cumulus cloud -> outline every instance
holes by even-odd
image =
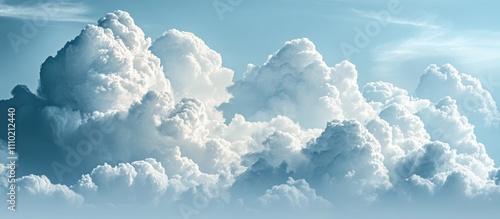
[[[469,196],[477,193],[476,189],[483,189],[493,182],[491,178],[491,174],[495,169],[493,160],[489,157],[483,144],[478,142],[474,133],[474,126],[469,123],[466,117],[460,115],[456,101],[452,100],[451,98],[447,97],[438,102],[435,106],[423,110],[419,114],[422,119],[426,124],[426,128],[431,135],[432,139],[448,143],[457,155],[455,161],[461,168],[452,168],[460,174],[455,177],[463,176],[468,179],[466,184],[471,187],[467,191]],[[443,127],[447,128],[445,131]]]
[[[268,57],[267,61],[261,66],[249,65],[242,80],[237,81],[234,85],[229,87],[229,91],[233,96],[228,103],[221,104],[220,109],[224,112],[224,116],[228,121],[237,113],[252,121],[266,121],[278,115],[287,116],[307,128],[322,128],[326,122],[333,119],[352,118],[357,118],[364,121],[372,116],[372,109],[364,100],[358,89],[357,80],[357,72],[352,64],[345,61],[333,67],[328,67],[311,41],[305,38],[286,42],[282,48]]]
[[[410,96],[407,91],[386,82],[370,82],[364,86],[364,90],[363,94],[374,108],[378,111],[378,116],[367,123],[366,127],[381,145],[381,152],[384,157],[384,165],[389,171],[390,182],[397,188],[401,182],[396,170],[398,168],[400,160],[405,158],[412,151],[417,150],[430,141],[430,137],[426,129],[424,122],[415,114],[433,104],[428,100],[424,100]]]
[[[309,173],[312,180],[318,181],[323,187],[321,191],[332,196],[336,196],[346,197],[359,195],[364,199],[368,201],[373,201],[376,197],[377,192],[389,189],[393,185],[389,182],[388,171],[384,165],[384,157],[381,152],[381,145],[363,125],[354,120],[334,121],[328,123],[324,132],[307,146],[303,151],[310,160]]]
[[[146,38],[142,30],[135,25],[134,21],[127,12],[117,11],[109,14],[99,20],[97,25],[89,25],[73,40],[69,42],[53,57],[49,57],[42,65],[40,73],[40,86],[38,90],[39,95],[45,98],[48,102],[57,106],[67,107],[89,113],[96,111],[103,112],[124,110],[134,103],[139,101],[150,89],[160,92],[171,92],[169,82],[163,75],[160,60],[148,50],[151,44],[151,38]]]
[[[168,178],[162,165],[154,159],[148,159],[141,161],[137,161],[130,163],[122,163],[113,167],[108,164],[100,165],[93,169],[90,174],[83,175],[73,189],[84,195],[88,203],[97,204],[134,205],[157,205],[163,194],[167,191],[168,183]]]
[[[13,98],[0,101],[0,111],[15,106],[18,126],[19,182],[21,192],[35,202],[44,199],[50,205],[70,206],[92,212],[105,209],[125,212],[124,209],[153,209],[158,211],[177,212],[177,216],[197,215],[206,208],[208,212],[231,209],[240,212],[272,211],[276,207],[285,207],[298,215],[316,207],[344,212],[344,206],[379,206],[396,201],[408,205],[449,197],[493,206],[500,198],[500,172],[477,137],[477,118],[493,124],[497,113],[495,103],[477,80],[464,74],[459,74],[450,64],[441,68],[430,66],[417,89],[417,96],[386,82],[371,82],[360,88],[357,82],[358,74],[354,65],[346,60],[329,68],[311,41],[305,38],[288,41],[261,66],[249,65],[243,79],[233,82],[233,71],[222,66],[222,57],[192,33],[170,29],[152,43],[127,12],[117,11],[99,19],[97,24],[88,26],[53,57],[49,57],[41,66],[39,94],[34,94],[26,86],[18,85],[12,91]],[[1,189],[5,188],[4,176],[0,175]],[[4,144],[5,136],[0,136],[0,149]],[[0,163],[0,173],[5,166]]]
[[[456,197],[465,201],[464,197],[471,198],[485,198],[489,199],[498,195],[498,189],[495,185],[495,182],[490,177],[483,174],[485,167],[472,157],[459,153],[448,144],[440,142],[434,142],[426,145],[420,149],[413,152],[404,159],[401,160],[400,165],[397,171],[403,178],[407,179],[405,183],[401,183],[401,186],[406,186],[405,190],[409,193],[411,197],[429,197],[429,195],[435,195],[436,199]],[[482,168],[484,170],[477,170]]]
[[[46,176],[28,175],[20,178],[16,180],[16,184],[19,189],[19,194],[21,194],[21,198],[27,202],[24,202],[32,207],[41,209],[43,207],[51,208],[64,206],[69,207],[78,207],[82,205],[85,199],[79,194],[78,194],[65,185],[57,184],[53,184]],[[41,203],[40,200],[47,200]]]
[[[176,99],[179,100],[183,98],[195,98],[203,100],[205,104],[211,107],[217,106],[223,102],[226,102],[230,97],[229,93],[226,91],[226,87],[232,85],[233,71],[222,66],[222,56],[207,46],[204,41],[196,36],[192,33],[173,29],[165,32],[162,36],[155,40],[150,49],[156,56],[160,58],[165,76],[170,80]]]
[[[474,131],[474,125],[470,124],[468,117],[462,115],[457,101],[447,96],[432,103],[428,100],[412,97],[405,91],[385,82],[368,83],[365,88],[364,95],[380,110],[379,117],[369,122],[366,126],[381,144],[383,153],[386,159],[385,163],[390,172],[391,181],[395,190],[411,199],[426,197],[446,197],[452,194],[470,198],[479,196],[483,197],[489,194],[496,196],[497,192],[493,176],[496,171],[493,161],[488,155],[483,144],[477,141]]]
[[[473,121],[477,125],[486,125],[488,126],[497,123],[499,118],[499,113],[496,104],[491,95],[486,89],[484,89],[479,79],[475,78],[470,75],[461,73],[450,64],[447,64],[440,67],[436,65],[431,65],[426,69],[426,73],[421,76],[419,85],[416,90],[417,96],[436,102],[440,99],[449,96],[456,100],[459,107],[459,111]]]
[[[310,188],[309,184],[303,179],[297,180],[292,179],[294,178],[289,178],[285,184],[277,185],[266,191],[265,195],[259,197],[256,201],[259,205],[266,207],[289,207],[293,209],[300,209],[312,207],[327,207],[331,205],[328,201],[321,197],[316,194],[315,190]]]
[[[393,104],[399,104],[404,106],[410,113],[414,113],[428,106],[432,103],[426,99],[420,99],[412,96],[405,90],[397,87],[390,83],[386,82],[379,81],[377,82],[370,82],[366,84],[363,88],[363,95],[366,99],[375,109],[379,111],[383,109],[387,106]]]

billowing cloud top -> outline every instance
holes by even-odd
[[[270,56],[262,66],[249,65],[243,79],[228,88],[233,97],[229,102],[221,105],[220,109],[224,111],[225,119],[231,119],[234,114],[238,113],[248,118],[252,121],[263,121],[268,120],[278,115],[284,115],[308,128],[321,128],[328,121],[335,118],[354,118],[364,121],[373,116],[373,111],[369,105],[364,102],[361,94],[358,89],[357,80],[357,73],[353,65],[346,61],[339,64],[334,67],[328,67],[311,41],[307,39],[297,39],[285,43],[284,47]]]
[[[171,81],[174,92],[177,99],[192,97],[204,100],[205,104],[211,106],[215,106],[227,101],[230,97],[229,93],[226,91],[226,87],[232,85],[233,74],[232,70],[222,67],[222,59],[221,55],[211,49],[199,38],[192,33],[180,31],[174,29],[165,32],[160,38],[156,39],[150,49],[155,55],[161,59],[165,76]]]
[[[482,87],[481,83],[478,79],[466,74],[460,73],[451,64],[447,64],[440,67],[435,65],[431,65],[426,69],[426,73],[422,76],[416,91],[417,96],[428,99],[432,101],[437,101],[442,98],[449,96],[457,101],[461,113],[467,116],[479,125],[491,125],[498,122],[499,118],[499,113],[495,102],[489,92]]]
[[[69,42],[53,57],[49,57],[41,66],[38,94],[34,94],[23,85],[15,86],[12,99],[0,100],[0,110],[16,107],[19,163],[17,179],[20,215],[28,217],[33,210],[45,209],[41,214],[48,215],[57,211],[61,217],[102,217],[106,214],[130,217],[144,216],[144,208],[150,218],[220,218],[247,215],[251,217],[271,218],[276,216],[329,218],[333,215],[358,217],[352,213],[361,209],[368,215],[383,217],[389,210],[385,207],[398,203],[397,212],[417,206],[439,211],[464,205],[482,208],[462,208],[468,213],[479,211],[484,218],[495,212],[500,200],[500,172],[488,154],[485,146],[477,139],[474,124],[494,125],[498,115],[496,104],[478,80],[469,75],[459,73],[449,64],[441,68],[431,64],[422,77],[415,96],[387,82],[370,82],[359,89],[357,71],[354,64],[344,61],[331,67],[327,65],[313,43],[305,38],[288,41],[260,66],[250,64],[243,78],[233,83],[233,71],[222,66],[222,57],[192,33],[170,29],[152,43],[127,12],[117,11],[106,15],[95,24],[86,26],[77,37]],[[4,195],[9,188],[6,155],[7,140],[4,135],[0,140],[0,189]]]
[[[44,98],[51,104],[62,107],[67,107],[84,112],[91,112],[95,111],[104,112],[111,110],[121,111],[127,109],[132,104],[139,101],[145,93],[151,90],[162,92],[170,92],[170,86],[168,80],[163,75],[163,71],[159,59],[148,50],[151,44],[151,39],[145,37],[144,33],[134,22],[128,13],[121,11],[108,14],[99,20],[97,25],[89,25],[73,40],[69,42],[59,51],[55,57],[50,57],[43,63],[40,73],[40,82],[39,95]]]

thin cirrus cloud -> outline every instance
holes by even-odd
[[[34,93],[20,84],[12,90],[12,98],[0,101],[0,111],[16,106],[19,136],[31,136],[18,140],[19,170],[20,215],[24,216],[42,208],[46,211],[37,214],[76,218],[91,215],[98,218],[144,216],[146,208],[148,218],[230,218],[274,218],[286,215],[291,218],[317,217],[315,218],[385,216],[390,212],[422,218],[421,214],[433,211],[427,219],[444,212],[451,217],[464,218],[463,212],[490,219],[500,200],[500,172],[483,144],[477,140],[472,119],[489,119],[491,114],[498,114],[495,103],[488,91],[481,88],[480,81],[471,76],[459,73],[450,65],[439,67],[431,64],[421,82],[421,89],[438,86],[439,79],[448,86],[439,93],[418,91],[416,96],[387,82],[372,82],[359,87],[356,66],[347,60],[333,66],[327,65],[311,40],[304,38],[287,41],[261,65],[249,65],[243,78],[233,83],[233,71],[222,66],[222,57],[194,34],[170,29],[154,41],[149,39],[126,11],[116,11],[87,26],[54,56],[46,59],[41,68],[39,89]],[[0,166],[0,193],[6,194],[6,164]],[[482,104],[463,106],[465,96]],[[465,204],[469,206],[448,213],[447,208]],[[2,152],[7,144],[2,136],[0,147]],[[476,112],[469,122],[466,112]],[[354,215],[360,209],[368,215]],[[419,210],[404,211],[415,206]],[[0,132],[7,131],[3,125]]]
[[[437,18],[435,16],[431,16],[429,15],[420,17],[418,20],[413,20],[400,18],[400,17],[394,14],[383,14],[387,16],[388,17],[383,17],[381,13],[377,13],[374,11],[367,11],[355,9],[352,9],[352,11],[361,17],[372,20],[378,20],[385,23],[389,24],[404,25],[422,28],[429,29],[439,29],[443,27],[440,25],[435,24],[431,23]]]
[[[445,20],[440,19],[439,16],[428,16],[422,19],[395,19],[389,20],[390,24],[386,28],[396,31],[401,31],[403,27],[407,31],[400,33],[406,36],[404,39],[396,39],[389,41],[383,42],[373,47],[370,52],[373,62],[373,72],[376,72],[387,80],[391,80],[395,83],[402,83],[409,87],[415,87],[418,85],[413,81],[417,81],[421,73],[429,63],[451,63],[462,71],[472,75],[480,79],[482,83],[482,87],[487,89],[496,98],[498,95],[498,80],[497,70],[500,66],[496,61],[500,58],[500,44],[497,39],[500,37],[500,32],[492,30],[476,29],[461,29],[455,28],[456,25]],[[406,74],[412,80],[395,77],[400,74]],[[407,69],[411,65],[414,69]]]
[[[0,1],[0,17],[4,17],[20,19],[30,19],[54,21],[67,22],[90,22],[94,21],[86,16],[90,9],[85,5],[86,4],[62,0],[64,1],[25,1],[21,3],[12,3],[5,1]]]
[[[373,21],[378,21],[382,26],[380,34],[387,35],[393,33],[406,36],[404,38],[386,37],[387,41],[382,41],[376,44],[369,50],[375,66],[373,72],[380,74],[394,74],[405,70],[398,67],[403,63],[410,64],[418,62],[418,60],[422,60],[421,65],[430,61],[447,63],[450,62],[458,66],[465,67],[467,71],[474,70],[471,74],[493,74],[499,66],[495,61],[500,58],[499,50],[500,44],[497,39],[500,37],[500,33],[497,31],[483,29],[478,25],[473,28],[464,29],[457,27],[462,24],[452,22],[442,15],[430,13],[416,14],[409,8],[404,3],[401,7],[401,13],[394,14],[387,11],[376,10],[350,9],[357,15],[352,17],[361,19],[366,22]]]
[[[375,49],[376,56],[376,60],[381,61],[387,61],[395,59],[404,60],[425,57],[430,54],[437,56],[441,55],[454,57],[462,63],[476,64],[485,63],[489,61],[498,59],[500,56],[497,51],[500,45],[496,40],[500,35],[500,33],[491,31],[463,31],[459,32],[440,28],[434,31],[425,30],[418,34],[413,38],[398,42],[382,45]],[[424,53],[415,52],[415,51],[427,51]]]
[[[386,43],[378,46],[373,49],[374,59],[378,66],[386,66],[388,62],[402,62],[406,61],[431,57],[447,57],[456,64],[465,65],[473,65],[480,70],[485,69],[492,69],[499,66],[492,61],[500,59],[498,51],[500,48],[500,44],[497,39],[500,37],[500,32],[479,29],[459,30],[454,29],[452,24],[445,26],[438,23],[447,21],[439,21],[437,16],[432,16],[427,19],[410,20],[406,19],[389,19],[388,23],[415,27],[412,35],[405,39]]]

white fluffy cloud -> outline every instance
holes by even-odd
[[[16,184],[19,188],[20,199],[25,200],[27,205],[37,208],[45,207],[49,208],[65,206],[68,207],[78,207],[84,204],[84,198],[79,194],[78,194],[65,185],[58,184],[54,184],[45,176],[27,175],[20,178],[16,180]],[[44,202],[40,202],[40,200],[45,200]]]
[[[20,141],[20,160],[33,159],[33,149],[53,166],[56,162],[63,172],[24,165],[29,174],[19,174],[20,192],[30,196],[30,200],[48,199],[58,203],[92,210],[96,208],[125,209],[135,206],[178,211],[181,204],[192,203],[191,211],[199,213],[203,209],[217,206],[223,209],[234,207],[245,212],[254,208],[271,209],[276,206],[304,210],[320,206],[337,209],[352,204],[375,205],[400,200],[404,203],[424,197],[436,198],[450,196],[462,200],[498,202],[500,195],[500,172],[476,136],[474,121],[494,122],[497,112],[495,103],[476,79],[458,72],[449,65],[439,68],[431,65],[421,80],[416,98],[405,90],[385,82],[371,82],[364,86],[361,94],[357,81],[358,74],[354,65],[346,60],[330,68],[309,39],[298,39],[287,42],[261,66],[250,65],[242,80],[232,82],[232,70],[222,67],[222,57],[193,34],[171,29],[152,43],[126,12],[116,11],[99,20],[97,25],[89,25],[72,41],[42,65],[39,98],[21,85],[14,88],[12,99],[0,101],[0,110],[14,105],[18,111],[20,136],[34,136],[32,141]],[[64,184],[53,184],[57,178]],[[41,134],[34,135],[35,130],[42,130]],[[200,200],[209,203],[201,206]]]
[[[428,99],[434,102],[436,102],[442,98],[449,96],[457,101],[457,104],[461,113],[468,116],[476,125],[486,125],[488,126],[498,122],[499,114],[496,104],[489,92],[483,88],[479,79],[475,78],[470,75],[461,73],[450,64],[446,64],[441,67],[435,65],[431,65],[426,69],[426,73],[421,76],[420,82],[416,90],[416,93],[419,97]]]
[[[474,126],[470,124],[465,116],[460,115],[456,102],[450,98],[446,97],[439,101],[435,106],[422,110],[419,115],[426,125],[426,128],[431,135],[431,139],[444,142],[450,145],[450,148],[456,153],[456,157],[450,161],[450,165],[456,162],[457,168],[450,168],[450,172],[456,172],[461,173],[455,177],[462,176],[466,179],[466,183],[468,187],[467,192],[468,195],[475,195],[479,192],[476,190],[482,190],[490,184],[494,182],[491,177],[492,172],[496,171],[493,160],[489,157],[483,144],[477,142],[474,132]]]
[[[272,54],[262,66],[249,65],[242,80],[238,81],[232,86],[228,88],[233,97],[227,104],[223,104],[219,107],[224,113],[225,118],[229,120],[237,113],[242,115],[250,121],[266,121],[278,115],[284,115],[299,123],[305,128],[322,128],[326,122],[333,119],[354,118],[364,121],[370,118],[373,113],[371,108],[364,100],[358,89],[357,80],[357,72],[352,64],[345,61],[333,67],[328,67],[311,41],[304,38],[286,42],[283,48]]]
[[[324,187],[320,190],[325,193],[333,196],[337,195],[346,197],[359,195],[362,198],[371,201],[375,200],[378,192],[386,190],[392,186],[389,180],[387,168],[384,165],[384,157],[381,151],[381,145],[363,125],[354,120],[347,120],[345,121],[335,121],[329,122],[325,130],[318,138],[311,142],[304,151],[306,155],[310,160],[310,166],[308,170],[311,179],[317,181],[319,180]]]
[[[366,126],[382,145],[382,152],[386,159],[385,163],[390,172],[391,181],[400,194],[407,194],[411,197],[420,197],[424,194],[431,195],[440,195],[445,197],[452,194],[456,195],[460,194],[469,197],[494,195],[498,193],[493,176],[497,170],[494,166],[493,160],[487,154],[484,145],[478,142],[474,133],[474,126],[470,124],[467,118],[461,114],[456,101],[447,96],[433,104],[428,101],[409,96],[407,92],[384,82],[366,84],[364,94],[368,100],[373,101],[373,105],[380,109],[379,118],[372,120]]]
[[[176,99],[179,100],[183,98],[195,98],[203,100],[205,104],[211,107],[217,106],[221,103],[227,101],[230,97],[229,93],[226,91],[226,87],[232,85],[233,71],[222,66],[222,58],[218,53],[208,47],[203,40],[197,37],[192,33],[173,29],[167,31],[159,38],[155,40],[150,49],[156,56],[160,58],[165,76],[171,81]]]
[[[261,196],[256,200],[257,204],[266,207],[283,207],[297,209],[301,209],[313,207],[327,207],[331,205],[328,201],[321,197],[316,194],[315,190],[310,188],[309,184],[303,179],[297,180],[292,179],[294,178],[289,178],[285,184],[277,185],[266,191],[266,193],[262,196]]]
[[[87,202],[92,204],[139,205],[157,205],[163,195],[167,191],[168,183],[168,178],[162,165],[154,159],[148,159],[141,161],[137,161],[130,163],[122,163],[113,167],[107,164],[97,166],[90,174],[84,175],[82,177],[73,189],[84,195]]]
[[[406,182],[399,185],[405,187],[405,192],[409,193],[410,197],[420,197],[424,196],[435,195],[441,198],[451,196],[459,197],[461,200],[465,197],[472,198],[485,198],[489,199],[498,196],[498,187],[490,176],[493,169],[482,164],[480,160],[469,155],[458,153],[453,147],[448,144],[440,142],[433,142],[426,145],[420,149],[412,152],[406,157],[400,161],[397,171]]]
[[[366,99],[377,110],[381,110],[390,105],[394,103],[402,105],[411,113],[414,113],[428,106],[432,103],[426,99],[420,99],[409,95],[408,91],[394,86],[393,84],[386,82],[379,81],[377,82],[370,82],[366,84],[363,88],[363,95]]]
[[[42,65],[40,73],[40,81],[39,94],[53,104],[58,106],[67,107],[89,113],[96,111],[105,112],[109,110],[116,111],[126,110],[132,104],[139,101],[150,90],[161,92],[170,92],[170,83],[163,75],[159,59],[151,53],[148,49],[151,44],[151,39],[145,37],[144,33],[134,22],[128,13],[123,11],[117,11],[109,14],[99,20],[97,25],[89,25],[73,40],[69,42],[53,57],[49,57]]]

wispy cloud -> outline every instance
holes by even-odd
[[[427,22],[423,21],[415,21],[407,20],[396,18],[391,18],[386,21],[392,24],[407,25],[417,27],[429,28],[433,29],[437,29],[442,28],[441,26]]]
[[[27,1],[20,3],[11,3],[4,1],[0,1],[0,17],[5,17],[21,19],[41,19],[49,21],[70,22],[91,22],[94,20],[89,18],[85,15],[89,12],[89,8],[85,4],[67,1],[48,1],[50,2],[42,1]]]
[[[389,24],[403,25],[416,27],[430,29],[438,29],[442,28],[442,26],[435,24],[436,17],[434,16],[426,15],[428,16],[422,16],[417,19],[412,20],[408,19],[405,19],[394,16],[396,15],[392,15],[388,18],[383,18],[378,16],[380,15],[376,13],[373,12],[375,11],[369,11],[354,9],[352,9],[352,11],[362,18],[364,18],[372,20],[378,20],[383,19],[383,21]]]
[[[475,29],[464,30],[454,29],[451,27],[441,26],[441,28],[417,28],[417,33],[400,40],[395,40],[381,45],[374,48],[372,52],[374,64],[373,71],[384,77],[389,78],[408,70],[408,66],[420,67],[422,71],[429,62],[438,64],[451,63],[455,66],[460,67],[460,71],[473,75],[481,79],[484,86],[488,88],[490,92],[494,92],[493,86],[498,86],[498,74],[500,55],[500,43],[498,40],[500,37],[500,32],[496,31]],[[408,83],[407,86],[413,86],[410,81],[397,81],[400,83]],[[417,72],[407,72],[412,78]],[[417,76],[412,79],[418,79]]]
[[[453,57],[462,63],[486,63],[490,61],[500,59],[500,42],[497,40],[500,36],[499,32],[480,30],[456,31],[444,28],[439,29],[427,29],[418,34],[413,37],[403,40],[382,45],[376,48],[374,52],[376,55],[375,59],[379,62],[396,61],[401,61],[431,56],[442,56]]]

